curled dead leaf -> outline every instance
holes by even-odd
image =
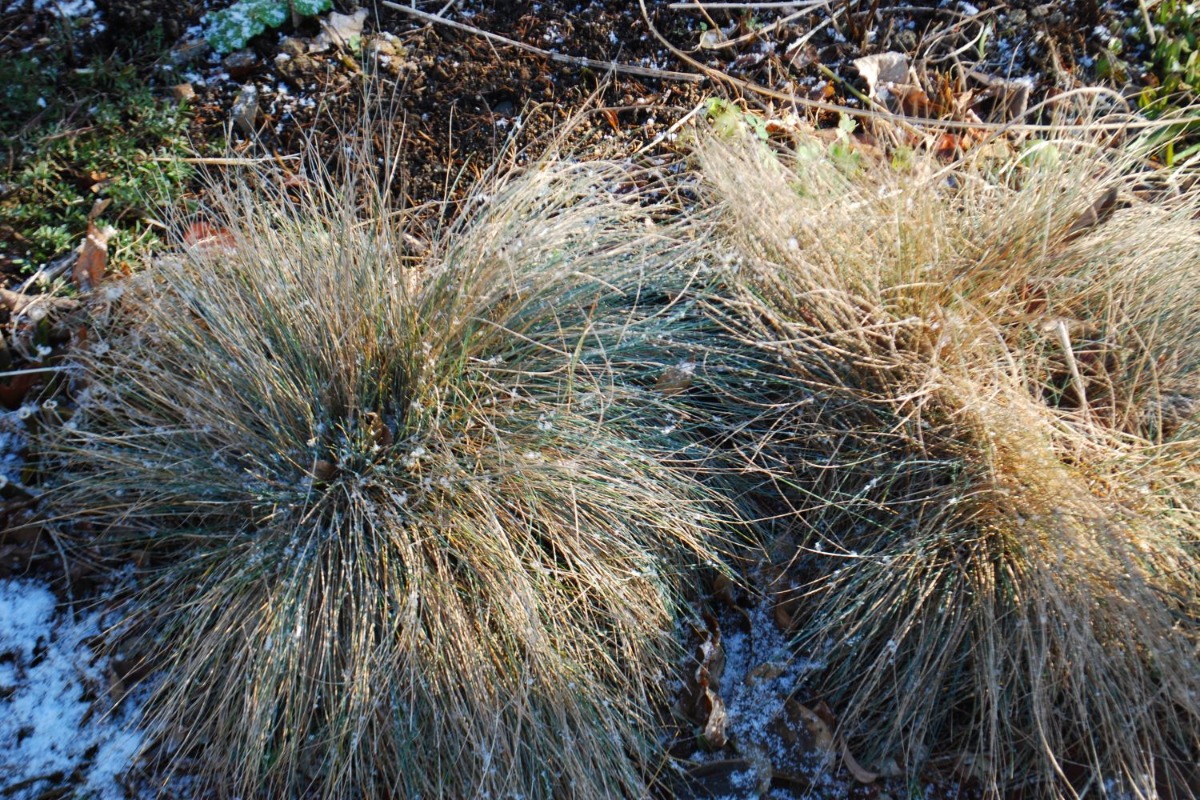
[[[895,52],[884,52],[856,59],[852,62],[868,85],[868,93],[873,99],[882,100],[888,84],[909,84],[909,62],[906,54]]]
[[[368,412],[366,416],[366,420],[372,443],[382,448],[390,447],[394,442],[394,438],[390,428],[386,424],[377,412]]]
[[[820,715],[808,707],[791,699],[789,703],[789,711],[798,717],[804,724],[812,738],[814,747],[823,750],[833,750],[834,736],[831,728]]]
[[[1063,240],[1069,242],[1105,222],[1110,218],[1118,206],[1119,190],[1114,186],[1094,201],[1092,205],[1078,216],[1067,229]]]
[[[770,731],[778,737],[788,750],[802,756],[833,753],[834,738],[831,730],[812,710],[792,698],[785,700],[783,708],[770,723]]]
[[[878,779],[879,775],[866,769],[860,765],[851,753],[846,743],[842,740],[841,745],[841,753],[843,762],[847,769],[855,780],[861,783],[868,784],[873,782]]]
[[[696,363],[688,361],[683,361],[671,366],[662,371],[655,385],[656,390],[666,396],[673,396],[681,393],[691,386],[695,375]]]
[[[107,245],[109,237],[115,232],[112,228],[101,228],[89,219],[87,233],[71,275],[80,291],[87,292],[99,286],[102,281],[107,263]]]
[[[724,747],[727,743],[728,714],[724,703],[720,696],[710,688],[706,688],[705,693],[709,708],[709,712],[702,735],[702,743],[707,749],[718,750]]]
[[[720,682],[725,667],[725,655],[721,640],[720,626],[716,618],[706,613],[703,618],[706,627],[695,629],[700,641],[694,651],[695,666],[683,696],[683,711],[692,720],[702,726],[701,743],[705,748],[715,750],[724,747],[727,742],[728,715],[723,701],[719,694]]]
[[[801,598],[794,593],[779,594],[773,609],[774,620],[781,631],[785,633],[791,633],[796,628],[797,620],[801,612]]]

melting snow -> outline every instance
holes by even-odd
[[[100,613],[94,612],[76,615],[61,607],[45,584],[29,579],[0,579],[0,795],[13,800],[31,800],[52,789],[71,787],[74,796],[106,800],[119,800],[127,796],[118,779],[131,765],[142,745],[142,734],[131,724],[137,710],[126,706],[109,715],[93,701],[106,685],[104,661],[96,656],[89,642],[100,633]]]

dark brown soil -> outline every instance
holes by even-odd
[[[93,55],[116,51],[145,53],[144,39],[152,33],[173,49],[171,56],[142,60],[148,81],[183,80],[194,90],[195,140],[211,145],[223,141],[230,122],[230,110],[244,85],[257,87],[259,112],[255,135],[261,148],[279,154],[297,152],[313,136],[334,154],[336,138],[359,122],[364,100],[364,72],[378,76],[373,105],[381,94],[392,103],[390,123],[402,127],[407,174],[400,189],[410,204],[418,205],[460,193],[505,145],[529,146],[559,131],[566,120],[579,117],[573,140],[585,146],[616,142],[628,153],[654,141],[707,96],[737,97],[751,107],[771,106],[767,113],[786,113],[785,104],[708,77],[699,82],[632,76],[556,62],[513,46],[381,6],[368,12],[360,51],[306,52],[320,28],[313,19],[262,34],[243,52],[220,60],[199,41],[199,24],[205,12],[228,4],[215,0],[161,3],[150,0],[96,0],[103,33],[77,41],[74,58],[82,66]],[[656,37],[662,37],[712,70],[780,92],[854,106],[864,85],[851,60],[874,53],[896,50],[924,60],[935,77],[928,88],[951,94],[971,87],[971,73],[1030,79],[1034,97],[1099,81],[1094,66],[1106,42],[1101,28],[1119,38],[1138,7],[1132,2],[924,2],[882,6],[877,2],[835,1],[808,11],[675,9],[662,0],[647,0],[650,28],[639,4],[623,0],[563,1],[436,0],[415,5],[444,19],[568,56],[656,69],[695,72]],[[9,2],[1,27],[11,31],[0,45],[1,51],[18,52],[51,44],[55,16],[26,2]],[[800,111],[817,126],[834,121],[833,116]],[[246,133],[233,130],[234,147],[248,149]],[[337,2],[337,11],[352,12],[358,4]]]

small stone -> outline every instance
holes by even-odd
[[[232,78],[239,80],[248,76],[259,68],[259,59],[252,51],[245,49],[232,52],[222,60],[222,65]]]
[[[259,109],[257,87],[251,83],[243,87],[231,110],[231,120],[245,135],[251,136],[255,135]]]
[[[306,77],[314,72],[317,65],[313,58],[304,54],[293,56],[287,53],[279,53],[275,59],[275,68],[282,76],[298,84],[303,82]]]
[[[307,52],[307,45],[302,41],[294,37],[287,37],[279,44],[279,53],[294,57],[302,55]]]
[[[171,63],[181,67],[208,53],[211,47],[204,38],[197,39],[183,42],[172,48],[168,56]]]

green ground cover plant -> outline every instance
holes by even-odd
[[[134,257],[134,250],[150,244],[155,235],[154,214],[179,199],[192,171],[181,158],[190,154],[187,107],[150,88],[134,63],[115,55],[78,66],[68,62],[69,42],[62,47],[34,55],[22,54],[0,60],[0,89],[6,109],[0,116],[0,153],[8,172],[0,205],[0,259],[24,270],[32,268],[77,246],[87,231],[88,217],[98,202],[106,204],[99,223],[113,225],[118,232],[111,244],[114,261]]]
[[[332,0],[239,0],[227,7],[210,12],[205,19],[204,36],[218,53],[228,53],[246,46],[253,38],[270,28],[277,28],[296,18],[315,16],[331,9]]]

